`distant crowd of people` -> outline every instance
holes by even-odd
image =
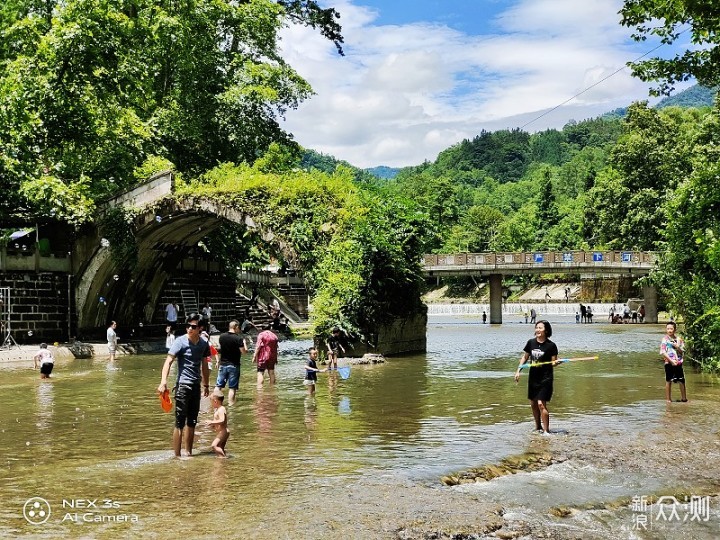
[[[643,323],[645,319],[646,312],[644,304],[641,304],[637,310],[633,310],[625,303],[620,310],[616,309],[615,303],[609,310],[608,321],[614,324]]]

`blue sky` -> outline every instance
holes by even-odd
[[[379,165],[406,166],[434,160],[443,149],[486,130],[520,127],[530,131],[562,126],[569,121],[590,118],[648,96],[649,85],[631,77],[628,68],[612,76],[551,113],[538,117],[607,77],[657,44],[650,41],[636,44],[630,37],[630,29],[619,26],[621,0],[407,0],[325,0],[321,4],[334,6],[341,14],[346,56],[338,56],[333,45],[310,29],[294,26],[282,32],[283,57],[311,84],[317,94],[288,114],[285,126],[302,146],[335,156],[362,168]],[[666,47],[656,52],[667,56],[674,51]]]
[[[376,9],[378,16],[374,23],[381,25],[402,25],[410,23],[426,22],[431,21],[470,34],[482,34],[493,31],[495,17],[508,2],[488,0],[448,0],[444,1],[430,0],[410,0],[406,1],[376,0],[367,0],[358,4]],[[327,6],[333,3],[323,2]]]

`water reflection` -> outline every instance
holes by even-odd
[[[347,396],[342,396],[338,403],[338,413],[342,415],[348,415],[352,412],[351,407],[350,398]]]
[[[308,441],[311,440],[312,432],[316,430],[318,423],[317,402],[315,396],[307,396],[304,401],[304,423],[308,431]]]
[[[36,415],[37,421],[36,426],[42,430],[47,430],[51,427],[51,423],[53,418],[54,394],[54,389],[53,382],[49,380],[40,380],[37,385],[36,390],[36,395],[37,411]]]
[[[261,439],[267,440],[272,433],[274,420],[278,412],[279,406],[275,388],[271,387],[267,389],[263,387],[259,387],[256,392],[253,406],[253,410],[255,417],[255,422]]]

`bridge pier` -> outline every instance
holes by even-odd
[[[502,274],[489,274],[490,296],[490,324],[502,324]]]
[[[651,285],[643,285],[643,292],[645,311],[645,317],[644,321],[647,323],[652,323],[656,324],[658,321],[658,314],[657,291],[656,287]]]

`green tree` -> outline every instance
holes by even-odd
[[[506,217],[498,210],[487,205],[471,206],[461,217],[458,225],[451,228],[442,250],[449,252],[480,252],[489,251],[494,243],[500,225]]]
[[[597,238],[600,244],[615,249],[629,249],[650,250],[657,249],[666,223],[665,204],[682,178],[686,177],[691,169],[691,156],[689,149],[694,127],[699,117],[698,111],[670,108],[657,111],[648,107],[646,102],[630,105],[625,121],[626,134],[621,137],[611,154],[612,171],[596,177],[593,188],[588,192],[587,206],[588,219],[597,231]]]
[[[340,46],[342,39],[334,8],[322,9],[314,1],[228,0],[197,0],[193,2],[158,2],[151,0],[9,0],[0,11],[0,171],[0,187],[6,193],[19,194],[0,208],[0,213],[36,214],[49,201],[59,203],[50,208],[60,218],[74,213],[64,206],[65,196],[25,199],[38,191],[20,187],[44,177],[52,178],[48,189],[82,183],[85,196],[92,200],[112,193],[133,183],[132,171],[149,156],[156,155],[169,160],[178,170],[196,174],[224,161],[253,162],[275,141],[289,148],[297,146],[278,124],[287,111],[312,94],[309,85],[279,56],[278,33],[283,26],[296,21],[316,28]]]
[[[681,315],[686,324],[685,331],[692,357],[706,370],[720,371],[720,344],[717,338],[720,327],[720,233],[720,192],[717,188],[720,174],[720,108],[716,105],[711,114],[704,118],[697,131],[692,145],[694,169],[690,175],[680,184],[667,204],[667,226],[663,232],[668,246],[659,268],[651,277],[669,297],[668,302],[672,310]]]
[[[720,260],[718,212],[720,208],[717,185],[720,139],[719,105],[716,100],[712,113],[703,119],[690,141],[691,167],[681,176],[679,185],[666,204],[667,225],[663,231],[668,247],[667,255],[651,278],[669,292],[669,305],[682,315],[686,323],[686,335],[693,357],[707,370],[720,370],[720,349],[717,338],[720,328]],[[634,28],[634,39],[641,41],[652,35],[658,36],[663,43],[673,43],[689,30],[693,49],[685,51],[670,59],[653,58],[632,64],[634,75],[646,81],[659,81],[658,93],[669,94],[676,82],[695,77],[703,86],[714,87],[720,83],[720,36],[718,32],[718,12],[715,3],[686,0],[667,2],[659,0],[626,0],[621,11],[623,25]],[[667,154],[669,168],[677,156]]]
[[[582,193],[586,192],[594,186],[597,173],[606,166],[608,156],[606,151],[602,148],[587,146],[573,155],[571,159],[562,164],[559,169],[557,175],[557,190],[558,194],[570,198],[576,198]]]
[[[544,232],[542,248],[552,250],[581,249],[587,249],[587,245],[584,241],[583,235],[585,223],[585,217],[582,199],[582,195],[576,200],[568,200],[563,204],[558,204],[560,217],[557,223]]]
[[[537,202],[539,227],[551,227],[556,224],[559,220],[558,210],[555,197],[550,169],[545,168],[541,174],[538,203]]]
[[[457,223],[460,205],[458,200],[459,186],[447,177],[435,177],[431,171],[427,170],[418,175],[405,175],[398,177],[397,181],[388,186],[386,192],[392,195],[415,201],[420,204],[426,213],[437,225],[438,229],[445,232]]]
[[[718,34],[718,11],[716,3],[693,0],[625,0],[624,5],[620,12],[622,16],[621,24],[634,29],[632,36],[637,41],[644,41],[650,36],[656,36],[665,44],[675,43],[679,38],[692,43],[693,47],[668,59],[656,57],[631,63],[633,75],[645,81],[661,81],[656,93],[669,94],[674,88],[674,84],[694,77],[703,85],[711,87],[720,84],[720,34]],[[689,36],[684,35],[689,30]]]
[[[534,249],[536,238],[537,209],[534,203],[527,203],[511,216],[499,224],[498,231],[491,249],[499,251],[524,251]]]

